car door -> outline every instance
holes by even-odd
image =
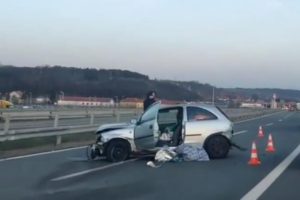
[[[214,114],[205,109],[197,107],[191,106],[190,106],[186,108],[187,114],[187,121],[185,124],[185,143],[202,143],[206,137],[212,133],[218,132],[219,128],[220,130],[219,124],[217,119],[218,119]]]
[[[146,111],[141,117],[137,123],[135,127],[134,134],[134,141],[137,149],[140,150],[151,149],[155,147],[157,143],[159,134],[159,130],[157,121],[157,117],[160,105],[160,103],[158,102],[154,104],[149,108]]]

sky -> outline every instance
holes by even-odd
[[[277,88],[300,89],[300,1],[294,0],[209,0],[190,0],[186,1],[178,0],[28,0],[24,1],[16,0],[0,0],[0,63],[21,66],[58,65],[88,68],[122,69],[139,72],[147,75],[151,78],[177,80],[191,80],[211,84],[218,87]]]

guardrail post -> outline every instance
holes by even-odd
[[[90,116],[90,125],[93,125],[94,123],[94,116],[95,118],[94,113],[91,113]]]
[[[8,134],[9,129],[10,125],[10,115],[7,115],[5,118],[4,130],[4,134]]]
[[[53,114],[52,111],[49,111],[49,119],[52,119],[53,118]]]
[[[120,122],[120,112],[118,111],[115,112],[116,120],[117,123]]]
[[[59,115],[57,113],[55,116],[54,123],[54,127],[57,128],[58,127]]]
[[[59,117],[59,116],[56,112],[54,123],[54,127],[57,128],[58,127]],[[61,135],[57,135],[56,138],[56,145],[62,144],[61,143],[62,138]]]
[[[62,144],[61,143],[61,141],[62,139],[60,135],[57,135],[56,138],[56,145]]]

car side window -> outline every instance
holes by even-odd
[[[152,106],[148,109],[146,111],[142,116],[140,120],[140,122],[144,122],[149,121],[155,119],[157,112],[158,108],[156,107],[159,105],[154,105]]]
[[[173,123],[177,123],[177,116],[179,111],[176,107],[176,109],[172,108],[174,109],[163,109],[159,111],[158,116],[158,123],[160,124]]]
[[[212,113],[207,110],[203,109],[204,108],[194,107],[187,107],[187,115],[188,121],[196,121],[209,120],[213,120],[218,118]]]

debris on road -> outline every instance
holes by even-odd
[[[232,146],[236,148],[241,151],[247,151],[248,149],[237,144],[233,142],[231,142],[231,146]]]
[[[183,158],[183,161],[209,161],[209,157],[207,153],[202,146],[196,145],[198,146],[184,144],[180,144],[175,150],[178,156]]]
[[[168,162],[172,162],[193,161],[209,161],[209,157],[207,153],[202,146],[196,145],[194,145],[182,144],[175,148],[173,147],[164,147],[156,153],[154,160],[156,161],[148,161],[146,165],[155,168],[161,167],[163,163]]]
[[[177,155],[177,153],[170,148],[168,147],[164,147],[164,148],[158,151],[155,156],[155,160],[159,162],[167,162],[173,160]]]
[[[147,164],[147,166],[149,166],[153,168],[157,168],[163,165],[161,164],[163,163],[157,164],[156,164],[152,161],[148,161]]]

